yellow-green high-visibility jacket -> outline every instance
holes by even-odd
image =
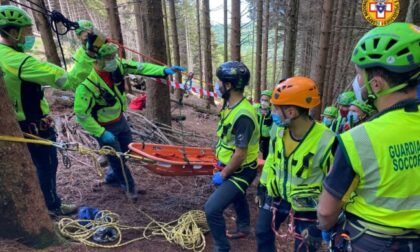
[[[261,111],[261,104],[254,104],[253,108],[254,107],[255,108],[260,129],[260,136],[263,137],[270,137],[270,131],[273,124],[273,121],[271,115],[271,111],[270,109],[266,109],[268,110],[267,114],[262,114]]]
[[[342,134],[338,138],[347,155],[353,169],[360,180],[353,196],[345,207],[345,211],[349,212],[369,222],[387,226],[420,230],[420,111],[420,107],[417,102],[417,112],[406,112],[403,108],[387,112],[372,120],[364,123]]]
[[[54,88],[75,90],[77,86],[88,76],[92,69],[93,64],[95,60],[91,58],[85,53],[69,72],[56,65],[46,62],[42,62],[27,54],[16,50],[4,44],[0,44],[0,67],[4,73],[4,78],[8,95],[15,109],[16,115],[18,121],[24,121],[33,122],[38,121],[43,117],[49,113],[49,107],[47,101],[44,97],[42,86],[47,85],[54,87]]]
[[[75,62],[81,61],[80,60],[86,52],[85,53],[85,48],[82,46],[80,46],[76,51],[72,57]]]
[[[163,77],[167,76],[164,72],[165,67],[148,63],[142,63],[133,61],[117,60],[118,66],[117,70],[112,73],[113,86],[112,90],[99,75],[94,69],[86,80],[77,88],[75,98],[74,109],[77,121],[86,130],[95,137],[100,137],[106,129],[101,126],[114,121],[121,117],[123,112],[127,110],[127,101],[125,92],[124,75],[133,74],[155,77]]]
[[[274,143],[269,143],[274,145],[273,149],[275,152],[271,153],[274,165],[274,173],[272,181],[276,175],[278,181],[274,183],[267,182],[267,187],[276,186],[275,191],[268,188],[268,192],[273,191],[279,192],[279,195],[269,195],[275,197],[281,197],[292,204],[292,198],[299,194],[310,193],[318,196],[321,192],[323,179],[324,179],[331,163],[332,159],[331,147],[335,139],[335,134],[323,124],[314,121],[313,125],[292,153],[287,158],[285,155],[283,137],[284,128],[280,127],[276,127],[276,138]]]
[[[247,151],[247,155],[245,159],[242,164],[243,165],[249,164],[257,160],[259,151],[259,128],[255,110],[249,102],[244,97],[235,107],[231,108],[227,108],[223,109],[220,113],[221,120],[219,122],[217,130],[218,142],[216,146],[216,156],[218,160],[224,164],[228,164],[230,160],[236,149],[235,142],[235,137],[232,133],[233,127],[237,119],[241,116],[246,116],[250,118],[253,122],[255,126],[254,131],[250,140]]]
[[[263,186],[267,187],[267,182],[271,179],[274,174],[275,167],[274,158],[274,153],[278,153],[277,152],[275,145],[277,136],[276,135],[278,128],[277,124],[273,124],[270,130],[270,138],[269,149],[269,153],[264,163],[260,178],[260,184],[265,185]]]

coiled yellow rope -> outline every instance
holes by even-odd
[[[63,218],[59,221],[58,225],[60,233],[66,237],[92,247],[109,248],[115,248],[124,246],[139,240],[148,239],[158,236],[162,236],[168,241],[177,245],[184,249],[191,250],[199,252],[203,251],[206,245],[204,233],[209,231],[204,212],[199,210],[193,210],[183,214],[176,220],[166,223],[157,221],[141,210],[137,209],[147,216],[151,221],[146,227],[122,225],[119,220],[120,218],[118,214],[105,210],[97,214],[102,217],[94,220],[75,220],[68,218]],[[110,244],[97,243],[91,239],[97,229],[103,227],[113,227],[117,232],[117,239]],[[142,236],[123,242],[123,231],[128,231],[130,230],[142,230]],[[81,225],[79,221],[87,223],[86,225]]]
[[[179,246],[184,249],[191,250],[199,252],[203,251],[206,245],[204,234],[209,231],[205,213],[200,210],[193,210],[183,214],[176,220],[166,223],[157,221],[143,211],[137,208],[133,205],[138,211],[150,219],[150,223],[144,227],[131,226],[120,224],[118,214],[106,210],[99,213],[101,217],[94,220],[75,220],[68,218],[62,218],[58,224],[59,230],[62,235],[71,239],[92,247],[109,248],[121,247],[143,239],[149,239],[156,236],[163,236],[166,240]],[[119,158],[121,163],[121,167],[123,167],[123,158],[132,158],[149,163],[155,163],[152,160],[126,153],[119,153],[109,146],[105,146],[98,150],[88,148],[77,143],[71,150],[79,152],[82,155],[88,155],[94,160],[96,169],[99,176],[104,176],[96,159],[96,155],[112,155]],[[30,134],[23,134],[31,139],[13,136],[0,136],[0,141],[18,142],[25,143],[55,146],[55,147],[65,149],[62,145]],[[111,244],[102,244],[91,240],[97,229],[102,227],[113,227],[117,232],[117,240]],[[128,241],[123,242],[123,232],[128,230],[143,230],[142,236]],[[122,169],[127,189],[128,187],[127,177],[124,169]],[[86,225],[79,224],[80,222],[87,223]]]

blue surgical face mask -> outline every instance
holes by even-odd
[[[281,119],[279,115],[272,113],[272,117],[273,121],[276,125],[281,126]]]
[[[332,125],[332,119],[325,117],[323,118],[323,122],[327,127],[328,125],[328,127]]]
[[[109,60],[105,61],[105,64],[103,68],[103,71],[110,72],[114,72],[117,68],[118,67],[116,59],[112,59],[114,60]]]
[[[289,119],[287,119],[283,121],[281,117],[277,114],[273,114],[272,112],[272,118],[274,123],[279,126],[283,127],[287,127],[290,123],[291,120]]]
[[[222,98],[223,95],[220,89],[220,85],[219,82],[216,82],[214,88],[219,98]]]
[[[349,111],[347,115],[347,121],[350,122],[355,123],[359,122],[359,114],[358,116],[357,112],[351,111]]]
[[[26,52],[32,49],[35,43],[35,36],[31,35],[27,36],[25,36],[25,40],[22,46],[21,46],[23,51]]]

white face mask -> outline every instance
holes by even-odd
[[[118,67],[116,59],[111,59],[113,60],[109,60],[105,61],[105,64],[102,70],[108,72],[114,72],[117,68]]]
[[[260,104],[261,102],[261,107],[264,109],[268,109],[270,107],[270,103],[266,101],[261,101]]]
[[[358,76],[357,75],[354,79],[352,84],[353,90],[355,94],[357,100],[362,101],[363,101],[362,93],[362,89],[360,84],[358,80]]]

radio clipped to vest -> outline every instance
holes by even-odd
[[[117,100],[114,95],[113,96],[110,92],[103,88],[99,85],[88,78],[86,79],[91,82],[96,88],[98,88],[100,95],[100,97],[104,99],[107,104],[107,106],[114,106],[117,101]]]

